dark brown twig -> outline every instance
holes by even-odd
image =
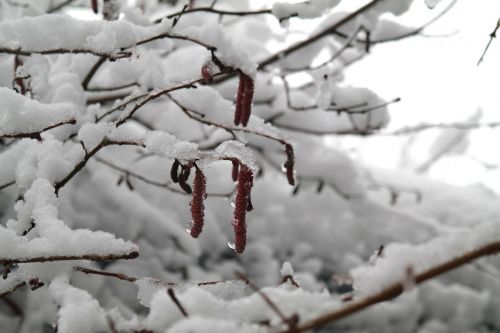
[[[495,27],[493,31],[490,33],[489,37],[490,37],[488,42],[480,58],[477,63],[479,66],[484,59],[484,57],[488,50],[494,38],[496,38],[496,35],[497,31],[500,27],[500,19],[498,19]]]
[[[44,257],[18,258],[0,258],[0,263],[3,264],[31,263],[36,262],[64,261],[75,260],[105,261],[115,260],[122,259],[134,259],[138,257],[139,253],[135,250],[124,254],[109,254],[105,255],[99,254],[68,255],[68,256],[61,255]]]
[[[173,302],[178,308],[184,317],[189,317],[188,313],[187,312],[176,296],[174,291],[172,288],[168,288],[167,291],[167,293]]]
[[[87,268],[79,266],[76,266],[78,267],[74,267],[75,271],[81,272],[85,274],[92,274],[105,276],[112,277],[122,280],[130,282],[134,282],[138,280],[138,278],[134,277],[128,276],[122,273],[116,273],[97,270]]]
[[[282,321],[285,324],[289,327],[289,331],[292,332],[296,324],[298,319],[296,315],[291,316],[290,318],[284,315],[284,314],[274,302],[258,287],[244,274],[235,270],[235,275],[240,279],[246,282],[255,292],[259,294],[264,301],[270,308]]]
[[[72,119],[65,121],[52,125],[49,126],[39,131],[26,133],[8,134],[7,134],[0,136],[0,138],[30,138],[35,139],[40,141],[41,139],[41,133],[64,125],[72,124],[76,124],[76,120],[75,119]]]

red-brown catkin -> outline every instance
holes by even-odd
[[[91,6],[94,13],[97,14],[98,12],[98,1],[96,0],[91,0]]]
[[[234,158],[234,159],[231,160],[232,164],[232,179],[235,183],[238,179],[239,169],[239,160]]]
[[[285,161],[284,166],[286,170],[287,179],[289,184],[293,186],[295,185],[294,170],[294,151],[292,145],[288,144],[285,145],[286,149],[285,150],[287,158],[286,163]]]
[[[197,238],[200,234],[202,230],[204,223],[204,204],[203,202],[206,197],[206,180],[205,176],[201,170],[195,165],[196,170],[193,184],[193,188],[191,206],[191,214],[192,224],[190,234],[193,238]]]
[[[241,163],[238,178],[238,183],[236,191],[235,206],[233,222],[232,221],[235,235],[234,248],[237,253],[241,253],[244,251],[246,244],[246,214],[249,201],[248,199],[250,195],[253,184],[253,172],[245,165]]]
[[[245,74],[243,74],[246,82],[244,86],[244,92],[242,105],[241,118],[241,122],[242,126],[246,126],[248,123],[251,113],[252,102],[254,93],[254,84],[253,79]]]
[[[234,118],[234,123],[236,126],[240,124],[242,115],[242,110],[245,91],[245,86],[247,82],[246,78],[245,80],[246,75],[242,72],[240,70],[239,75],[239,84],[236,98],[236,102]]]

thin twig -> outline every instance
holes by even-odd
[[[478,67],[480,65],[484,58],[484,57],[488,50],[494,38],[496,38],[496,35],[497,31],[500,27],[500,19],[498,19],[496,25],[494,29],[490,34],[489,36],[490,38],[480,58],[477,63]]]
[[[295,328],[296,320],[296,316],[289,317],[285,316],[283,312],[279,308],[262,290],[249,280],[249,278],[242,273],[235,270],[235,275],[240,279],[246,282],[255,292],[259,294],[266,304],[270,307],[273,312],[275,312],[282,321],[284,323],[288,325],[291,330],[294,326]]]
[[[41,133],[64,125],[73,124],[71,125],[76,124],[76,120],[75,119],[72,119],[65,121],[52,125],[49,126],[39,131],[33,132],[24,133],[10,134],[5,134],[0,136],[0,138],[30,138],[38,140],[41,140]]]
[[[75,271],[81,272],[87,274],[92,274],[106,276],[113,277],[122,280],[130,282],[134,282],[138,280],[138,278],[134,277],[128,276],[122,273],[117,273],[109,272],[98,270],[91,269],[79,266],[76,266],[78,267],[74,267]]]
[[[0,298],[1,298],[6,295],[11,293],[20,288],[26,285],[26,281],[25,283],[24,281],[19,283],[12,288],[10,290],[6,291],[0,293]]]
[[[176,296],[174,291],[172,288],[168,288],[167,291],[167,293],[173,302],[178,308],[185,318],[189,317],[188,313],[187,312]]]
[[[0,263],[4,264],[31,263],[36,262],[67,261],[72,260],[79,260],[102,261],[106,261],[122,259],[134,259],[138,257],[139,253],[135,250],[124,254],[108,254],[104,255],[98,254],[69,255],[68,256],[60,255],[44,257],[18,258],[0,258]]]
[[[4,184],[0,185],[0,190],[1,190],[10,186],[14,185],[17,182],[15,181],[12,181],[8,182]]]
[[[105,56],[101,56],[97,62],[93,65],[85,77],[82,82],[82,86],[84,90],[86,90],[91,80],[96,73],[99,68],[105,63],[108,58]]]
[[[276,54],[269,57],[258,64],[258,69],[263,69],[267,66],[301,49],[330,34],[348,22],[352,20],[375,5],[382,0],[373,0],[368,3],[355,11],[349,14],[342,19],[326,29],[319,33],[301,42],[295,44],[281,51]]]

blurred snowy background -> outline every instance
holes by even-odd
[[[409,283],[404,296],[328,326],[325,331],[360,332],[497,332],[500,328],[500,260],[495,256],[462,267],[414,290],[408,268],[418,273],[500,238],[499,218],[500,156],[497,151],[500,128],[465,130],[435,128],[397,136],[393,132],[425,124],[483,124],[500,121],[496,79],[500,70],[500,43],[494,40],[481,66],[476,65],[500,14],[499,1],[459,1],[441,18],[416,36],[373,46],[367,56],[352,65],[334,80],[336,100],[376,103],[400,97],[401,101],[373,111],[373,117],[389,125],[370,135],[308,135],[280,129],[279,133],[297,143],[296,164],[298,187],[291,187],[280,169],[285,157],[282,146],[255,136],[238,133],[238,139],[249,142],[261,170],[252,193],[254,210],[248,214],[248,246],[241,256],[227,246],[233,240],[231,198],[209,197],[205,202],[205,227],[198,240],[185,233],[189,220],[191,198],[130,176],[124,183],[124,169],[163,182],[168,181],[172,155],[157,156],[134,147],[110,147],[100,153],[54,197],[52,187],[66,170],[54,165],[74,165],[83,153],[79,142],[70,140],[75,136],[90,144],[97,134],[112,135],[97,125],[93,116],[107,113],[115,103],[86,104],[100,95],[79,84],[97,58],[90,54],[33,56],[23,69],[34,77],[34,96],[49,105],[61,98],[81,109],[76,124],[49,132],[42,143],[29,139],[7,141],[0,151],[2,185],[15,175],[16,184],[1,190],[1,233],[6,241],[0,245],[0,257],[15,256],[9,244],[26,244],[27,252],[38,239],[56,247],[65,241],[44,236],[40,213],[49,210],[60,223],[75,229],[102,230],[138,244],[140,255],[138,259],[95,264],[84,261],[20,264],[6,281],[0,280],[0,290],[8,293],[14,282],[39,278],[46,286],[33,291],[23,288],[7,295],[23,312],[14,317],[7,301],[0,306],[0,332],[48,332],[58,324],[61,332],[97,332],[110,330],[108,318],[119,332],[137,332],[144,328],[159,332],[266,332],[286,328],[281,319],[247,286],[235,280],[234,271],[244,271],[287,315],[298,314],[301,322],[346,305],[345,296],[360,299],[401,280]],[[96,86],[114,86],[132,81],[140,84],[128,92],[130,96],[199,76],[201,66],[208,58],[206,50],[182,41],[166,40],[137,50],[141,57],[106,63],[91,81]],[[339,18],[339,12],[356,10],[368,1],[347,0],[320,19],[292,19],[281,26],[273,15],[223,20],[223,32],[236,41],[229,47],[248,51],[253,61],[258,61]],[[165,98],[142,107],[135,122],[124,126],[132,138],[151,135],[150,127],[176,135],[179,140],[203,139],[198,143],[210,146],[231,138],[226,132],[188,120],[175,103]],[[346,119],[317,109],[305,116],[287,109],[278,67],[306,60],[289,57],[268,73],[258,75],[253,114],[265,120],[279,111],[285,114],[275,125],[329,126],[352,129]],[[16,33],[22,30],[29,47],[36,41],[35,34],[58,29],[43,14],[52,1],[19,1],[37,8],[12,6],[11,0],[0,0],[0,47],[17,41]],[[63,44],[99,32],[100,48],[124,41],[105,30],[113,25],[90,11],[89,1],[79,1],[63,10],[76,21],[65,20],[68,31],[58,37]],[[220,85],[201,86],[171,95],[208,116],[230,114],[237,83],[234,78]],[[386,36],[424,25],[452,2],[443,0],[431,11],[422,0],[415,0],[408,12],[398,17],[385,13],[381,18],[411,27],[394,26],[379,33]],[[152,18],[182,9],[182,0],[174,7],[151,0],[143,0],[144,13],[132,8],[121,19],[146,34]],[[0,113],[13,112],[26,97],[12,91],[13,56],[0,54],[0,92],[7,108],[0,105]],[[311,88],[291,92],[296,103],[321,103],[321,73],[291,75],[289,82],[292,88],[313,80]],[[229,164],[200,164],[207,176],[208,193],[226,193],[234,188]],[[217,4],[232,11],[268,8],[276,1],[221,1]],[[218,20],[202,13],[183,16],[174,32]],[[165,292],[165,281],[177,283],[175,290],[191,317],[185,319]],[[324,70],[336,77],[347,61],[365,49],[359,45]],[[76,266],[127,274],[133,281],[80,273]],[[319,63],[342,45],[342,39],[330,38],[313,62]],[[102,24],[93,33],[71,28],[77,20],[99,20]],[[24,15],[33,15],[43,29],[27,31]],[[385,11],[396,10],[409,1],[386,1]],[[374,16],[361,18],[358,22],[378,25],[377,9]],[[196,282],[229,280],[215,286],[196,286]],[[253,117],[249,129],[267,130]],[[68,246],[73,251],[87,250],[77,242]],[[31,220],[37,223],[25,234],[21,233]],[[24,167],[12,156],[18,156],[33,168]],[[30,204],[16,203],[22,193]],[[282,278],[292,275],[299,287]],[[215,111],[204,108],[215,105],[222,107]],[[124,8],[136,1],[121,1]],[[102,119],[113,123],[115,115]],[[33,209],[32,201],[44,209]],[[348,85],[373,91],[351,89]],[[209,4],[200,0],[195,5]]]

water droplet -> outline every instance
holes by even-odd
[[[281,166],[281,168],[282,172],[286,172],[287,170],[287,169],[284,164]]]
[[[231,241],[230,240],[227,244],[229,248],[232,248],[230,249],[235,250],[235,243]]]
[[[185,227],[186,232],[191,235],[191,230],[193,225],[193,221],[191,219],[191,222],[186,224]]]
[[[230,204],[231,206],[231,207],[235,208],[236,205],[234,200],[232,200]]]

